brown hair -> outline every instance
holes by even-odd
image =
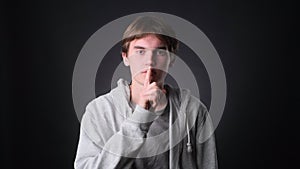
[[[128,26],[123,35],[122,42],[122,52],[127,53],[128,51],[130,42],[136,39],[139,39],[144,37],[148,35],[154,35],[163,42],[167,45],[167,50],[168,50],[173,53],[177,52],[178,47],[178,43],[179,44],[174,31],[170,26],[165,23],[159,18],[151,16],[142,16],[144,17],[139,17],[136,19]]]

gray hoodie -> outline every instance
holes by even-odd
[[[166,85],[168,101],[168,106],[164,112],[150,112],[137,105],[133,111],[130,105],[130,91],[128,82],[120,78],[117,87],[107,94],[101,96],[93,100],[87,105],[85,114],[83,116],[81,125],[80,136],[76,158],[74,163],[75,169],[113,169],[117,168],[124,169],[130,169],[141,168],[141,161],[156,161],[160,164],[152,165],[152,169],[160,168],[179,169],[218,169],[216,149],[212,123],[206,107],[196,98],[190,94],[188,90],[180,89],[174,89]],[[165,129],[150,135],[148,134],[155,129],[155,125],[166,122]],[[163,119],[163,115],[168,118]]]

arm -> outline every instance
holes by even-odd
[[[196,142],[197,160],[197,166],[198,168],[209,169],[218,169],[218,167],[217,154],[215,141],[213,124],[209,114],[206,108],[204,107],[199,114],[202,116],[198,119],[201,119],[199,124],[197,124]]]
[[[143,144],[148,130],[150,125],[149,124],[141,124],[140,122],[152,121],[156,117],[153,113],[142,108],[138,106],[137,107],[132,115],[122,123],[120,131],[113,133],[111,137],[107,139],[102,148],[92,140],[96,140],[91,138],[88,131],[90,128],[92,131],[91,125],[84,127],[87,122],[91,124],[95,123],[94,119],[90,116],[90,112],[86,113],[83,118],[81,127],[80,136],[77,153],[74,165],[76,169],[113,169],[118,168],[127,169],[131,168],[135,158],[127,158],[130,157],[134,157],[138,154],[139,150]],[[102,132],[109,131],[109,129],[103,129]],[[99,133],[103,136],[106,133]]]

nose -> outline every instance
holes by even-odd
[[[146,62],[146,66],[151,66],[151,67],[155,66],[156,60],[155,61],[156,56],[155,58],[155,52],[153,50],[149,50],[146,55],[145,60],[146,58],[145,64]]]

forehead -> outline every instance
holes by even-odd
[[[134,48],[136,46],[147,48],[152,48],[165,47],[166,45],[165,43],[156,36],[154,35],[147,35],[141,38],[137,39],[136,39],[130,42],[130,44],[129,48]]]

